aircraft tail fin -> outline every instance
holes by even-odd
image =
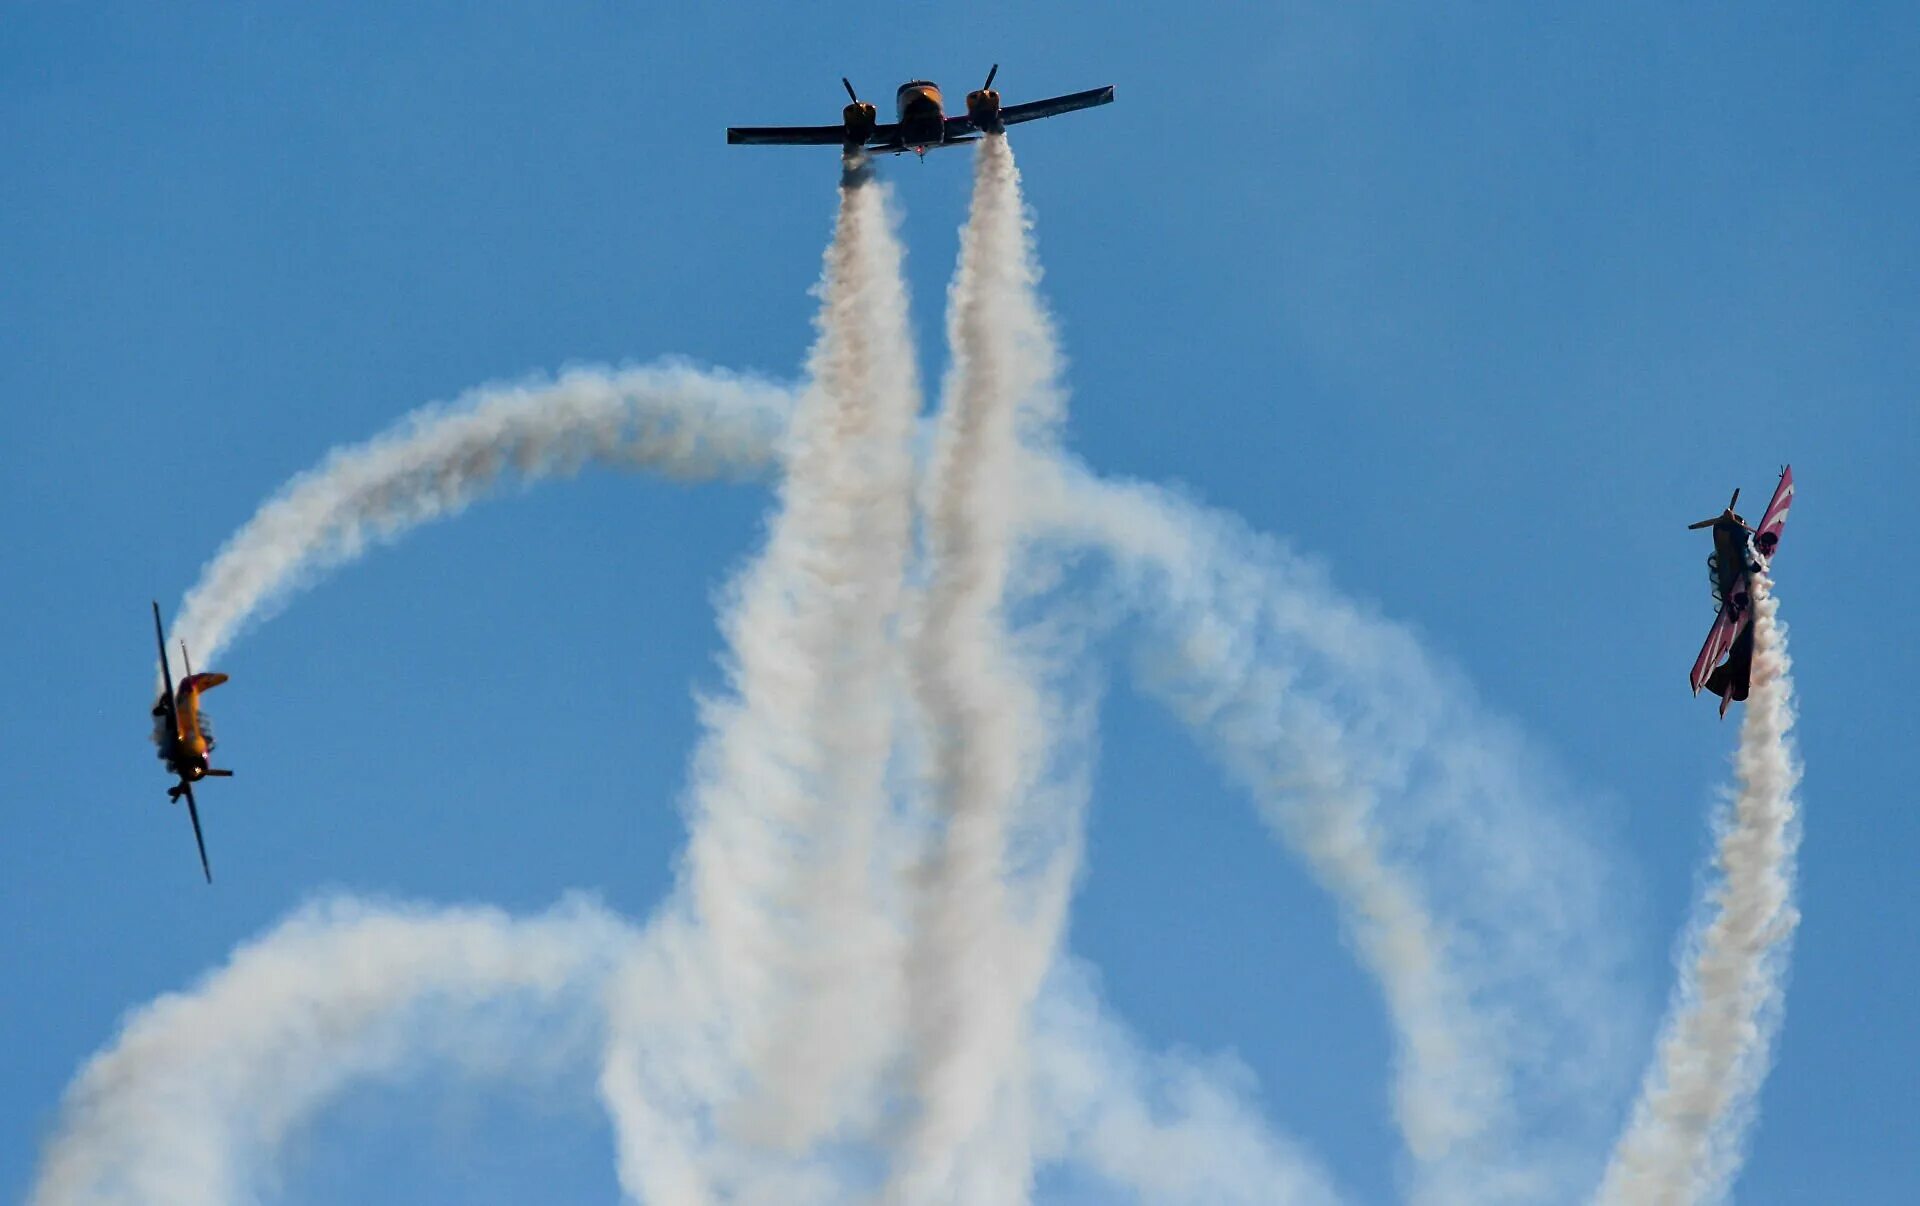
[[[181,690],[199,693],[212,689],[230,680],[228,674],[213,672],[191,674],[182,680],[180,686]]]
[[[1753,633],[1750,625],[1743,631],[1730,650],[1726,661],[1712,670],[1705,682],[1705,688],[1721,698],[1720,715],[1724,716],[1732,702],[1745,701],[1749,696],[1753,653]]]

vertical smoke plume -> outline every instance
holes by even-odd
[[[849,1124],[871,1093],[897,1033],[899,940],[878,855],[891,815],[886,779],[900,689],[894,670],[895,629],[910,534],[911,437],[919,394],[897,241],[882,188],[855,156],[844,173],[834,237],[826,257],[810,383],[796,407],[767,547],[741,578],[725,617],[732,695],[705,706],[709,737],[696,760],[691,839],[683,870],[687,924],[656,927],[656,936],[704,965],[726,1025],[726,1058],[739,1072],[718,1090],[669,1077],[667,1097],[705,1101],[722,1164],[744,1168],[754,1149],[798,1153]],[[673,1066],[684,1039],[655,1025],[616,1037],[635,1076]],[[642,1133],[668,1124],[642,1118],[647,1103],[609,1080],[608,1098]],[[638,1154],[629,1164],[637,1188],[659,1175]]]
[[[1618,1143],[1597,1199],[1608,1206],[1689,1206],[1723,1200],[1737,1171],[1782,1012],[1784,969],[1798,914],[1792,900],[1799,829],[1793,793],[1800,775],[1788,734],[1794,720],[1785,636],[1769,576],[1762,570],[1750,576],[1754,632],[1752,680],[1735,761],[1736,787],[1729,808],[1719,821],[1718,864],[1720,875],[1690,936],[1675,1002],[1627,1129]]]
[[[990,135],[977,148],[973,196],[949,303],[950,365],[925,504],[931,573],[912,656],[913,680],[926,724],[935,845],[922,874],[908,965],[909,1021],[917,1112],[903,1139],[888,1196],[894,1201],[1014,1202],[1026,1198],[1031,1160],[1022,1140],[987,1144],[990,1126],[1009,1136],[1023,1136],[1025,1015],[1052,954],[1053,935],[1029,933],[1018,916],[1007,861],[1008,825],[1021,794],[1033,785],[1044,722],[1035,688],[1011,655],[1003,608],[1014,537],[1023,424],[1053,417],[1056,362],[1050,323],[1040,309],[1017,171],[1004,136]]]

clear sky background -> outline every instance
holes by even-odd
[[[146,738],[153,596],[171,613],[205,558],[289,476],[427,400],[571,362],[645,361],[668,354],[791,377],[804,356],[836,171],[832,150],[727,148],[724,126],[835,121],[843,73],[884,108],[900,80],[926,74],[961,95],[997,60],[1007,102],[1115,83],[1116,105],[1019,129],[1015,141],[1071,368],[1070,446],[1102,471],[1172,482],[1323,559],[1340,587],[1410,624],[1575,783],[1610,858],[1645,1034],[1657,1023],[1736,731],[1683,684],[1712,615],[1699,532],[1736,484],[1755,516],[1784,460],[1801,484],[1777,573],[1803,715],[1803,917],[1782,1035],[1741,1202],[1902,1202],[1920,1192],[1914,681],[1920,563],[1908,555],[1920,369],[1920,10],[1911,5],[1427,5],[664,6],[609,2],[548,5],[8,5],[0,57],[0,608],[14,650],[7,839],[1,846],[0,1195],[21,1195],[65,1084],[126,1011],[195,977],[325,888],[534,911],[581,887],[640,917],[668,887],[698,688],[717,684],[713,594],[756,545],[766,491],[594,475],[490,502],[337,575],[234,648],[213,707],[234,779],[201,793],[218,884],[207,889]],[[1393,1197],[1387,1027],[1321,896],[1175,724],[1118,685],[1107,707],[1086,877],[1069,942],[1101,970],[1110,1004],[1151,1046],[1235,1051],[1258,1076],[1267,1108],[1366,1201]],[[357,1088],[304,1137],[282,1187],[287,1202],[613,1199],[609,1133],[592,1099],[501,1091],[473,1106],[416,1083]],[[967,153],[891,160],[930,378],[966,194]]]

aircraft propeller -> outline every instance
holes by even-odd
[[[850,150],[864,146],[873,133],[877,119],[877,112],[873,104],[860,100],[849,78],[842,77],[842,84],[850,99],[850,103],[843,108],[844,147]]]
[[[982,91],[990,90],[998,69],[998,64],[993,64],[985,81],[982,86]]]
[[[1688,525],[1688,530],[1694,530],[1711,527],[1725,518],[1731,516],[1737,519],[1733,510],[1741,490],[1737,487],[1733,492],[1726,509],[1723,515],[1714,517]]]

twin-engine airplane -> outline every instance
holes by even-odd
[[[154,740],[168,772],[178,777],[178,783],[167,790],[170,801],[177,802],[185,795],[205,878],[212,881],[192,784],[205,777],[231,777],[232,771],[210,767],[210,754],[215,745],[211,731],[199,707],[200,694],[229,680],[227,675],[219,673],[193,673],[184,640],[181,646],[186,675],[176,689],[171,677],[158,601],[152,606],[164,688],[151,712],[155,720]]]
[[[843,124],[832,126],[770,127],[730,127],[726,133],[729,145],[840,145],[844,151],[895,154],[911,150],[923,158],[927,150],[974,141],[986,134],[1001,133],[1006,126],[1109,103],[1115,95],[1112,85],[1049,99],[1002,107],[999,93],[991,88],[999,66],[995,63],[982,87],[966,96],[967,116],[946,117],[939,88],[932,81],[916,80],[902,85],[896,92],[896,123],[877,124],[877,107],[860,99],[848,79],[841,80],[852,102],[843,109]]]
[[[1691,671],[1690,683],[1696,696],[1703,687],[1722,698],[1718,714],[1724,716],[1732,702],[1748,699],[1753,653],[1749,582],[1750,574],[1767,568],[1776,551],[1795,491],[1791,471],[1787,465],[1757,529],[1751,529],[1734,509],[1739,493],[1737,488],[1722,515],[1689,525],[1689,531],[1711,527],[1715,548],[1708,560],[1714,598],[1721,608]]]

